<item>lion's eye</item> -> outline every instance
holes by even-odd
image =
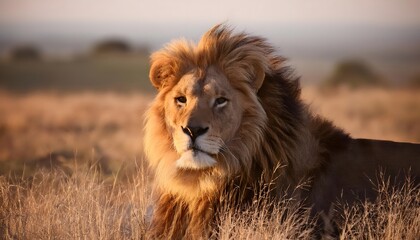
[[[215,100],[215,105],[218,107],[222,107],[226,105],[228,101],[229,100],[223,97],[220,97]]]
[[[186,97],[184,96],[179,96],[181,97],[176,97],[175,100],[177,104],[181,104],[182,105],[186,103],[187,101]]]

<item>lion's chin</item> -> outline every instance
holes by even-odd
[[[181,169],[192,170],[201,170],[205,169],[210,168],[216,165],[216,160],[211,156],[204,152],[195,150],[189,150],[185,152],[184,151],[181,156],[176,162],[176,164],[177,168]]]

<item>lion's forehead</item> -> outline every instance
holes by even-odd
[[[211,97],[224,96],[228,95],[232,88],[227,80],[223,75],[211,72],[203,77],[199,77],[194,74],[187,74],[182,77],[178,83],[176,87],[179,94],[183,94],[191,96],[202,97],[206,96],[207,97]]]

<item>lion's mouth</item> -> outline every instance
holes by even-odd
[[[200,170],[210,168],[215,166],[217,162],[214,155],[203,150],[199,148],[193,147],[182,153],[180,157],[176,162],[176,166],[181,169]]]
[[[210,156],[212,155],[212,154],[206,151],[201,149],[202,148],[195,147],[191,147],[193,148],[188,149],[188,151],[193,151],[194,153],[199,152],[205,153],[206,154]]]

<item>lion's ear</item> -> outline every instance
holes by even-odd
[[[163,88],[165,86],[174,83],[174,81],[184,74],[191,65],[191,59],[193,55],[193,49],[192,45],[184,40],[177,40],[168,45],[162,50],[158,51],[151,55],[151,64],[149,76],[151,82],[158,90]]]
[[[259,64],[254,64],[253,68],[254,76],[253,82],[251,84],[255,90],[257,92],[261,87],[264,81],[265,77],[265,71],[264,67],[263,67]]]
[[[158,89],[158,90],[170,79],[174,77],[175,73],[174,65],[174,61],[172,60],[167,55],[159,53],[154,53],[151,57],[151,65],[149,75],[150,80],[154,87]]]

